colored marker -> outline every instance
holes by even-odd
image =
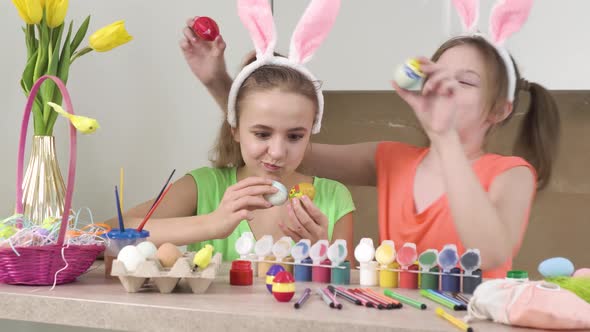
[[[322,290],[330,299],[334,305],[334,307],[340,310],[341,308],[342,310],[342,304],[341,304],[337,301],[335,296],[331,293],[329,291],[327,288],[322,289]]]
[[[442,308],[439,307],[435,309],[436,314],[441,317],[445,319],[457,327],[462,331],[467,332],[473,332],[473,329],[468,325],[466,323],[444,311]]]
[[[363,291],[367,292],[373,296],[383,301],[389,305],[394,309],[402,308],[403,305],[398,301],[385,296],[376,292],[371,289],[364,289]]]
[[[365,300],[356,296],[356,295],[342,287],[336,287],[334,288],[338,290],[338,294],[344,294],[359,301],[360,301],[361,305],[368,307],[374,307],[373,303],[369,302],[368,302]]]
[[[339,296],[344,299],[354,304],[359,305],[363,305],[362,301],[350,295],[346,292],[346,293],[339,290],[335,288],[331,285],[329,285],[328,288],[328,290],[336,296]]]
[[[325,294],[321,288],[317,288],[316,291],[317,294],[320,295],[320,296],[324,302],[330,306],[330,308],[335,308],[334,304],[329,297]]]
[[[308,288],[306,288],[303,293],[301,297],[294,305],[295,310],[296,309],[299,309],[307,300],[310,296],[311,290]]]
[[[458,299],[466,303],[467,304],[469,303],[470,299],[466,296],[460,293],[453,293],[453,296]]]
[[[381,310],[384,309],[386,309],[386,306],[381,303],[380,301],[376,301],[376,300],[370,297],[356,289],[348,289],[356,296],[364,299],[367,301],[372,303],[374,307]]]
[[[385,306],[378,301],[375,301],[375,300],[368,297],[364,294],[360,292],[355,289],[348,289],[348,291],[352,293],[357,297],[363,299],[363,300],[368,302],[371,303],[371,306],[381,310],[386,308],[386,306]]]
[[[440,292],[447,297],[455,300],[460,302],[462,305],[467,306],[469,301],[467,301],[466,302],[465,297],[461,297],[459,293],[447,292]]]
[[[460,307],[449,301],[441,297],[435,295],[431,293],[426,290],[420,290],[420,295],[430,300],[446,307],[452,310],[456,311],[461,310]]]
[[[393,291],[387,289],[383,291],[385,295],[397,300],[403,303],[419,309],[423,310],[427,308],[426,304],[417,301],[399,294],[393,292]]]
[[[386,302],[374,296],[369,293],[364,291],[361,289],[355,289],[355,290],[357,294],[361,294],[374,302],[378,303],[378,307],[380,305],[382,308],[387,309],[392,309],[394,308],[393,304]]]
[[[466,307],[466,304],[461,301],[449,296],[444,293],[440,291],[428,289],[427,291],[432,294],[436,296],[438,296],[458,306],[465,307]]]

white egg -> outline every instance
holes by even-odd
[[[141,253],[138,248],[132,245],[128,245],[121,249],[117,257],[117,259],[123,263],[125,267],[128,272],[133,272],[136,270],[140,263],[144,262],[146,259]]]
[[[156,251],[157,253],[157,248],[153,243],[148,241],[145,241],[140,243],[136,246],[139,251],[146,259],[155,257]]]
[[[264,195],[264,198],[274,206],[282,205],[283,204],[287,201],[288,195],[288,191],[286,187],[282,184],[280,182],[274,181],[273,181],[271,185],[275,187],[279,190],[275,193],[270,195]]]

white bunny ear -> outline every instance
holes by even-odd
[[[497,2],[492,11],[490,19],[490,30],[489,32],[492,42],[497,45],[502,45],[506,40],[509,37],[520,30],[528,18],[531,8],[533,4],[533,0],[501,0]]]
[[[479,0],[453,0],[453,3],[460,18],[463,26],[464,32],[472,33],[476,32],[476,28],[479,17]]]
[[[289,54],[289,59],[294,62],[300,64],[307,63],[327,36],[333,25],[340,7],[340,0],[312,0],[296,27],[291,40]]]
[[[257,58],[260,58],[266,56],[272,56],[274,51],[277,39],[277,35],[271,8],[268,0],[238,0],[238,13],[241,20],[249,32],[254,44],[256,50]]]

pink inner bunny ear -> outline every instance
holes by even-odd
[[[271,8],[268,0],[238,0],[238,13],[241,20],[249,32],[254,44],[258,58],[264,55],[272,55],[276,44],[276,31]]]
[[[306,63],[312,56],[326,38],[334,23],[340,7],[340,0],[312,0],[298,23],[291,40],[289,58],[296,63]]]
[[[533,0],[500,0],[494,7],[490,19],[490,34],[493,42],[498,45],[502,45],[508,37],[520,30],[528,18],[531,8],[533,4]]]
[[[479,0],[453,0],[453,3],[460,18],[465,32],[475,32],[476,27],[479,16]]]

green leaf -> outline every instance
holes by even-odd
[[[22,78],[21,78],[20,82],[19,80],[22,90],[23,88],[23,92],[25,93],[25,96],[28,96],[29,91],[26,87]]]
[[[34,124],[34,129],[35,135],[45,135],[45,128],[43,120],[43,115],[42,115],[40,106],[38,102],[34,102],[32,109]]]
[[[61,60],[64,56],[64,54],[66,49],[71,50],[71,35],[73,28],[73,21],[71,21],[69,25],[68,30],[65,41],[64,42],[61,55],[60,58]]]
[[[34,51],[32,46],[30,36],[28,32],[29,28],[29,26],[27,23],[26,28],[22,26],[22,30],[25,36],[25,40],[27,49],[27,59],[31,59],[30,58]]]
[[[58,117],[58,113],[54,111],[52,111],[49,117],[49,119],[46,126],[46,131],[45,135],[52,135],[54,125]],[[61,105],[62,101],[62,97],[60,93],[59,96],[55,97],[55,101],[54,102]],[[55,91],[59,93],[59,90]]]
[[[73,26],[73,22],[71,22],[68,31],[64,44],[60,58],[59,66],[57,75],[66,85],[68,78],[69,74],[71,51],[71,46],[70,42],[71,34]],[[46,135],[52,135],[53,128],[57,118],[58,118],[58,114],[55,111],[51,110],[48,119],[46,123]],[[60,90],[56,89],[53,96],[53,102],[57,104],[61,104],[62,98]]]
[[[86,47],[76,52],[71,56],[70,63],[72,63],[78,58],[88,53],[93,51],[94,50],[90,47]]]
[[[54,101],[53,97],[56,86],[54,82],[47,81],[40,87],[40,93],[42,97],[43,105],[43,115],[44,123],[48,124],[47,123],[49,118],[50,113],[53,112],[47,102]],[[61,43],[61,38],[63,31],[63,24],[57,29],[59,30],[54,30],[54,34],[58,35],[54,45],[58,45],[53,51],[53,53],[46,74],[54,76],[57,74],[59,62],[59,46]]]
[[[34,52],[28,60],[22,75],[22,83],[24,86],[26,94],[27,97],[33,85],[33,77],[35,66],[37,59],[37,54],[38,50],[35,50]]]
[[[71,46],[70,42],[71,34],[73,27],[73,22],[71,22],[69,26],[67,35],[63,45],[63,47],[60,58],[58,70],[57,74],[60,79],[65,83],[67,83],[69,73],[71,53]]]
[[[33,53],[37,50],[38,46],[38,40],[36,39],[35,32],[35,26],[33,25],[27,25],[26,30],[26,36],[28,52],[28,58],[30,58]]]
[[[48,32],[46,24],[42,21],[41,25],[38,25],[40,33],[40,41],[39,50],[33,78],[33,82],[35,82],[45,73],[47,69],[48,57],[48,49],[49,39]]]
[[[48,59],[49,33],[45,20],[44,17],[38,27],[40,35],[40,40],[35,68],[33,76],[33,84],[43,75],[46,73],[49,59]],[[44,134],[45,130],[45,124],[42,113],[43,106],[39,107],[39,114],[34,117],[34,122],[35,132],[38,133]],[[38,96],[35,98],[39,98],[39,99],[42,106],[44,101],[42,96]]]
[[[25,95],[28,99],[28,97],[30,94],[30,90],[26,90],[26,88],[22,79],[20,80],[21,88],[22,88]],[[40,110],[41,103],[37,95],[34,101],[34,105],[36,105]]]
[[[90,14],[84,21],[80,27],[79,28],[71,44],[71,47],[72,53],[76,51],[79,46],[84,38],[87,32],[90,20]]]
[[[60,45],[61,38],[64,27],[64,24],[62,23],[63,24],[58,27],[54,29],[53,28],[54,32],[52,38],[52,43],[54,50],[55,50],[59,49]],[[56,34],[56,29],[57,29],[58,32]]]
[[[30,24],[28,34],[29,32],[29,38],[31,38],[32,44],[35,50],[37,50],[39,45],[39,41],[36,36],[35,33],[35,26]]]

